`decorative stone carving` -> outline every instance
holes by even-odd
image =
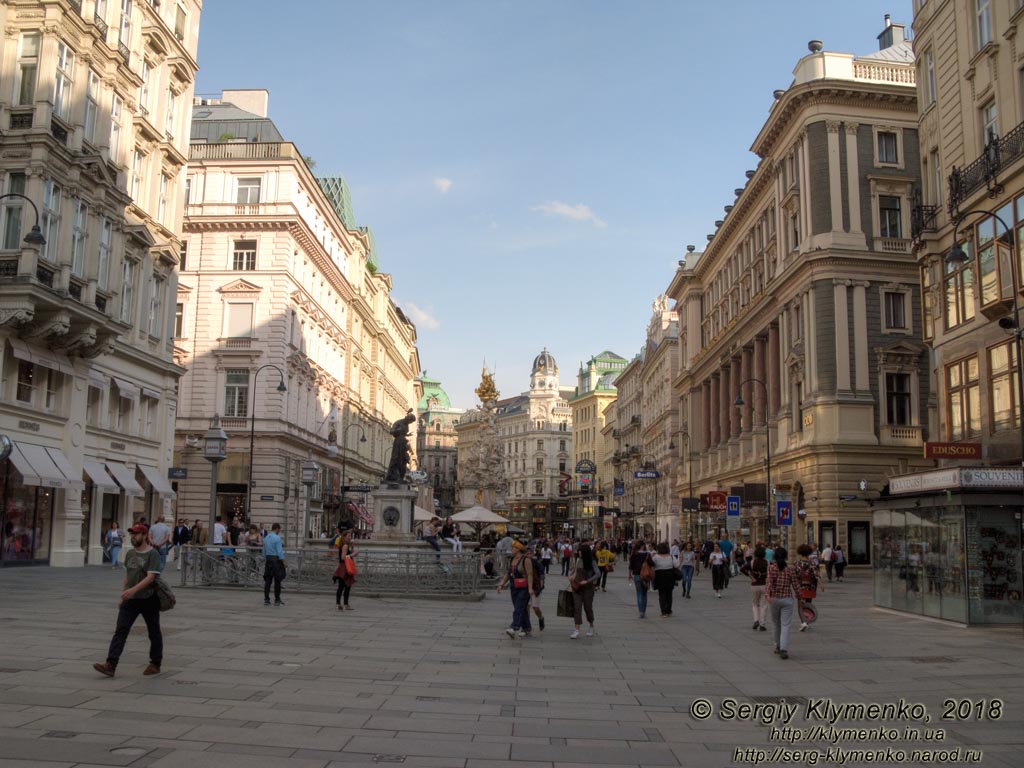
[[[0,326],[8,325],[12,327],[20,328],[32,322],[34,318],[34,308],[0,308]]]

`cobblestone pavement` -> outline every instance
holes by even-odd
[[[1021,766],[1024,731],[1024,628],[974,629],[872,609],[869,572],[856,572],[819,598],[822,618],[810,631],[793,636],[789,661],[773,655],[769,632],[753,632],[748,589],[738,580],[717,600],[704,573],[696,579],[692,600],[675,599],[675,614],[659,619],[655,594],[646,620],[637,620],[633,589],[620,570],[596,600],[597,636],[570,641],[570,620],[555,617],[555,594],[564,579],[552,575],[542,599],[548,627],[523,641],[507,638],[510,599],[490,593],[481,603],[361,598],[356,584],[352,612],[339,612],[327,595],[286,595],[284,607],[264,607],[259,594],[179,589],[177,609],[163,616],[166,660],[159,677],[142,677],[148,644],[141,618],[113,680],[94,673],[91,662],[103,660],[115,622],[120,576],[107,568],[0,570],[0,767],[138,766],[145,768],[307,768],[395,765],[464,768],[549,768],[677,765],[716,768],[741,764],[755,753],[736,753],[736,748],[767,750],[767,764],[786,764],[775,748],[814,749],[820,765],[837,765],[841,758],[825,749],[907,749],[903,765],[929,764],[911,749],[978,749],[984,767]],[[806,706],[823,696],[837,703],[918,701],[926,706],[932,722],[839,720],[837,727],[913,729],[922,740],[911,744],[889,742],[876,730],[868,741],[819,733],[791,744],[764,724],[719,718],[728,698],[750,704],[782,697],[801,706],[790,725],[803,730],[829,722],[805,721]],[[1003,699],[1000,720],[940,721],[944,699],[989,700]],[[700,721],[689,710],[700,697],[710,700],[715,715]],[[929,730],[943,731],[946,741],[925,740]]]

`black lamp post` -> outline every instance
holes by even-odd
[[[250,443],[246,513],[249,518],[248,522],[252,523],[252,513],[251,502],[253,483],[254,452],[256,383],[260,372],[267,368],[273,368],[279,373],[280,381],[276,391],[283,393],[287,391],[284,380],[284,375],[280,368],[273,364],[266,364],[257,368],[253,377],[250,416],[251,427],[250,432]]]
[[[655,537],[660,536],[659,528],[658,507],[658,485],[659,477],[656,476],[651,479],[654,485],[654,497]],[[657,475],[657,460],[653,454],[644,454],[641,458],[641,469],[652,471]]]
[[[774,512],[773,503],[774,494],[771,482],[771,439],[769,419],[769,397],[767,385],[759,378],[748,378],[740,383],[734,405],[739,408],[745,405],[741,392],[744,384],[751,383],[757,383],[762,387],[765,397],[766,454],[765,464],[766,470],[766,504],[767,508],[766,527],[766,543],[771,542],[771,531]]]
[[[690,450],[690,435],[684,430],[677,430],[672,436],[681,435],[686,443],[689,492],[687,512],[687,521],[688,529],[692,528],[692,505],[694,497],[693,495],[692,472],[692,456]],[[670,436],[670,442],[668,448],[670,451],[676,449],[674,442]]]
[[[211,479],[209,525],[209,541],[213,544],[213,534],[215,527],[217,500],[217,484],[218,466],[227,456],[227,435],[220,426],[219,415],[214,415],[209,429],[204,435],[204,458],[211,463]]]
[[[961,266],[972,258],[963,250],[957,239],[957,232],[960,226],[968,216],[992,216],[1005,230],[1002,236],[996,237],[994,245],[1003,237],[1009,250],[1012,300],[1012,316],[999,319],[999,326],[1013,332],[1015,349],[1017,384],[1015,409],[1020,440],[1022,478],[1024,478],[1024,414],[1021,409],[1024,405],[1024,361],[1022,361],[1022,330],[1020,321],[1018,295],[1021,285],[1021,279],[1017,271],[1019,266],[1015,257],[1014,232],[998,214],[991,210],[979,209],[960,214],[954,221],[953,232],[953,244],[945,259],[947,264]],[[996,263],[999,263],[998,249],[996,249]]]
[[[340,504],[342,513],[347,513],[346,499],[347,477],[346,473],[347,461],[347,436],[348,432],[351,428],[355,428],[359,430],[361,434],[360,442],[365,444],[366,440],[365,432],[361,425],[353,423],[346,426],[342,432],[342,472],[341,497]],[[342,521],[339,515],[339,524]]]
[[[0,195],[0,200],[13,197],[23,199],[27,201],[33,209],[35,217],[35,222],[30,231],[25,237],[23,241],[30,245],[41,246],[46,244],[46,240],[41,231],[39,223],[39,213],[36,204],[28,197],[19,193],[7,193]]]

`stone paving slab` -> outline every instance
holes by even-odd
[[[862,576],[831,587],[821,599],[822,620],[807,633],[795,633],[788,662],[772,655],[769,634],[750,631],[749,593],[737,580],[718,601],[700,576],[691,601],[677,601],[672,619],[638,621],[632,586],[618,577],[596,598],[597,636],[572,642],[569,622],[554,616],[555,589],[542,595],[548,628],[521,642],[505,637],[511,607],[507,596],[490,594],[480,603],[362,599],[355,593],[356,611],[339,614],[326,595],[287,595],[285,608],[264,609],[260,595],[226,591],[184,590],[174,611],[161,617],[165,632],[164,672],[158,678],[142,678],[148,644],[141,623],[132,634],[114,680],[93,674],[91,662],[102,659],[116,618],[118,575],[102,569],[0,569],[0,619],[5,645],[0,661],[0,768],[130,765],[134,768],[279,768],[355,768],[393,764],[416,768],[554,768],[678,765],[714,768],[731,766],[734,747],[770,747],[769,728],[756,722],[693,718],[688,710],[696,698],[707,698],[717,711],[725,697],[828,696],[838,702],[921,701],[937,719],[944,697],[1002,698],[1006,704],[1001,721],[946,723],[947,746],[970,745],[984,750],[983,766],[1019,768],[1024,738],[1024,632],[960,627],[877,610],[870,606],[870,585]]]

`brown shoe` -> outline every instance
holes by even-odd
[[[101,663],[94,663],[93,668],[98,672],[108,677],[114,677],[116,669],[115,666],[106,661]]]
[[[146,668],[143,673],[145,676],[149,676],[159,674],[161,670],[160,666],[152,663],[150,663]]]

